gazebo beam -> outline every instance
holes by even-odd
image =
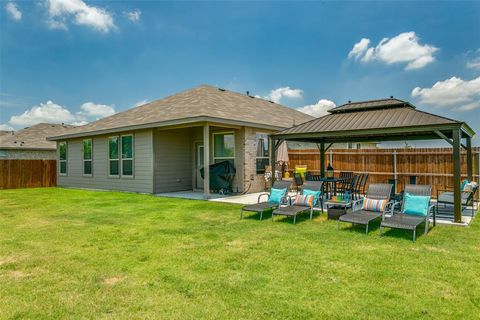
[[[323,143],[320,143],[320,175],[322,178],[325,177],[325,143],[321,142]]]
[[[459,129],[452,130],[453,142],[453,164],[454,196],[454,221],[458,223],[462,223],[462,214],[461,191],[461,162],[460,156],[461,156],[460,152],[461,130]]]

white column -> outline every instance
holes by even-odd
[[[203,134],[204,156],[204,198],[207,199],[210,197],[210,174],[209,170],[210,160],[210,141],[209,124],[205,124],[203,127]]]

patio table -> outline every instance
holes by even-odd
[[[320,178],[316,179],[319,181],[323,181],[324,183],[324,189],[326,186],[326,190],[324,190],[324,193],[331,193],[331,190],[333,190],[333,195],[336,195],[337,191],[337,183],[342,182],[344,182],[351,179],[352,178],[330,178],[322,177],[324,178]]]

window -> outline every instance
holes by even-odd
[[[87,139],[83,140],[83,174],[89,176],[93,175],[92,174],[92,139]]]
[[[356,149],[361,149],[361,144],[359,143],[356,144]]]
[[[256,173],[259,174],[264,174],[265,172],[265,167],[269,165],[269,144],[268,135],[264,133],[257,133],[256,136]]]
[[[227,133],[213,133],[214,141],[214,164],[225,160],[230,161],[234,166],[235,152],[235,141],[233,132]]]
[[[125,135],[121,136],[121,166],[122,176],[133,176],[133,135]]]
[[[353,149],[353,143],[348,143],[348,149]]]
[[[119,161],[119,139],[118,135],[113,137],[109,137],[109,175],[112,176],[119,176],[119,166],[120,168]]]
[[[60,142],[59,145],[59,171],[60,175],[66,175],[67,173],[67,143],[65,142]]]

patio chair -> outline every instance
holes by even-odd
[[[365,174],[360,174],[356,185],[355,184],[355,188],[354,193],[358,195],[359,199],[360,197],[360,196],[365,194],[365,189],[366,185],[369,175],[368,173],[363,173]]]
[[[397,202],[392,206],[391,215],[392,216],[383,218],[380,226],[380,236],[382,236],[382,228],[386,227],[394,229],[413,230],[413,241],[416,241],[416,228],[423,223],[425,223],[425,229],[424,234],[427,234],[429,226],[430,218],[433,214],[434,226],[435,224],[435,205],[429,205],[427,211],[424,215],[417,215],[406,213],[404,214],[406,193],[416,196],[431,196],[432,187],[429,185],[414,185],[408,184],[405,188],[401,202]]]
[[[294,173],[294,180],[295,186],[297,193],[301,190],[300,189],[304,182],[304,180],[301,174],[299,173]]]
[[[350,187],[351,183],[351,179],[353,179],[354,175],[354,173],[352,172],[346,172],[342,171],[339,175],[339,178],[344,179],[346,179],[342,181],[337,183],[337,188],[336,186],[337,192],[338,193],[345,193],[345,191],[350,191],[351,193]]]
[[[260,221],[263,217],[263,212],[277,208],[280,204],[275,202],[270,202],[270,193],[263,193],[258,196],[257,203],[255,204],[244,206],[241,210],[240,220],[242,219],[244,211],[260,213]],[[289,189],[292,181],[275,181],[272,188],[279,189],[287,189],[281,200],[281,203],[284,202],[286,203],[288,200],[287,198]],[[261,201],[262,197],[267,197],[267,201]]]
[[[466,184],[462,184],[461,199],[462,211],[469,206],[472,208],[471,215],[473,217],[475,213],[474,205],[475,201],[475,195],[478,190],[478,184],[474,183],[474,185],[470,188],[465,188]],[[443,189],[437,189],[437,206],[436,208],[438,213],[438,204],[444,204],[444,208],[447,204],[454,205],[454,196],[453,187],[447,187]],[[439,195],[439,191],[441,192]],[[468,180],[467,183],[468,185]]]
[[[340,229],[340,222],[346,222],[354,224],[353,225],[357,224],[366,225],[366,234],[368,234],[369,227],[369,223],[375,220],[380,219],[384,216],[386,212],[390,210],[390,209],[394,202],[389,201],[392,184],[370,184],[365,197],[353,201],[352,206],[352,211],[343,215],[339,217],[338,222],[337,228]],[[374,200],[382,200],[387,201],[382,211],[375,211],[371,209],[363,209],[362,206],[365,199]]]
[[[301,205],[293,203],[290,198],[289,205],[284,207],[279,207],[272,212],[272,222],[275,215],[280,215],[289,217],[293,217],[293,223],[296,224],[296,217],[300,214],[309,211],[311,220],[313,216],[313,210],[316,203],[323,211],[323,199],[324,195],[322,190],[323,188],[323,181],[305,181],[303,184],[301,193],[299,194],[302,195],[307,190],[316,192],[320,191],[321,192],[318,198],[313,200],[312,205]]]

